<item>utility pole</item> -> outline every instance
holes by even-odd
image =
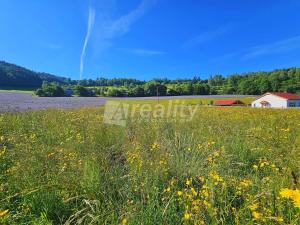
[[[159,89],[157,85],[157,100],[159,104]]]

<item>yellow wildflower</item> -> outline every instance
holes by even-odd
[[[9,210],[3,210],[5,211],[0,211],[0,217],[2,217],[8,214]]]
[[[281,130],[281,131],[285,132],[289,132],[291,130],[288,128],[284,129],[283,127]]]
[[[192,201],[192,205],[195,205],[193,206],[198,205],[200,204],[200,201],[201,200],[197,199]]]
[[[249,206],[249,208],[251,211],[255,211],[258,207],[258,205],[257,204],[253,204]]]
[[[0,156],[4,155],[6,152],[6,148],[5,148],[1,151],[0,152]]]
[[[210,209],[211,205],[208,201],[204,200],[203,203],[208,209],[209,207]]]
[[[298,189],[294,190],[289,189],[285,188],[280,191],[281,198],[285,198],[293,200],[294,206],[300,209],[300,191]]]
[[[184,219],[187,220],[189,220],[190,219],[192,215],[191,214],[186,212],[184,215]]]
[[[202,220],[200,220],[199,223],[200,225],[204,225],[206,223]]]
[[[253,211],[252,213],[252,217],[253,216],[255,220],[257,220],[261,219],[262,215],[262,214],[255,211]]]
[[[191,185],[192,181],[192,179],[187,179],[186,181],[186,185],[189,186]]]
[[[283,222],[285,220],[281,217],[278,217],[275,219],[279,222]]]
[[[50,153],[46,156],[51,157],[55,155],[55,152],[51,152],[53,153]]]
[[[157,143],[155,143],[151,146],[151,150],[155,150],[159,148],[161,146]]]
[[[208,197],[209,195],[208,191],[206,190],[202,190],[201,193],[203,197]]]
[[[122,221],[122,224],[124,225],[128,223],[126,222],[128,222],[126,218],[125,217]]]
[[[203,176],[200,176],[199,179],[202,183],[206,180],[205,179]]]
[[[280,194],[282,198],[292,198],[293,194],[294,194],[293,190],[287,188],[283,188],[282,190],[281,188]]]
[[[194,205],[192,209],[193,211],[198,212],[199,212],[200,208],[199,206],[195,205]]]
[[[245,179],[240,182],[240,186],[247,187],[251,185],[253,183],[249,180]]]
[[[164,188],[164,192],[170,192],[171,190],[170,186],[169,188],[168,186],[165,190]]]
[[[184,195],[183,194],[183,192],[181,191],[177,191],[177,195],[180,196]]]
[[[209,155],[208,160],[210,163],[213,161],[213,158],[210,156]]]
[[[214,152],[214,156],[216,157],[220,156],[220,153],[218,152]]]
[[[266,165],[263,161],[261,164],[260,162],[260,166],[261,168],[265,166]]]
[[[173,186],[175,184],[176,180],[173,176],[170,181],[170,185]]]
[[[197,190],[196,192],[194,188],[191,188],[191,191],[194,196],[197,196],[198,192],[197,194]]]

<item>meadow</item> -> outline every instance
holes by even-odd
[[[300,224],[300,186],[299,182],[300,170],[300,110],[253,109],[245,107],[199,107],[193,119],[188,121],[161,119],[145,120],[137,118],[128,120],[126,127],[122,127],[103,123],[104,106],[92,108],[65,110],[50,110],[0,114],[0,224],[46,224],[184,224]],[[199,104],[199,100],[191,100],[186,104]],[[129,104],[143,104],[140,100]],[[146,103],[157,104],[155,100]],[[167,104],[166,100],[159,103]]]
[[[0,94],[1,92],[4,93],[8,93],[6,92],[13,93],[18,93],[29,94],[34,95],[34,89],[29,89],[31,88],[25,89],[27,88],[22,89],[14,88],[0,88]]]

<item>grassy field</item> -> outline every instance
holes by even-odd
[[[158,100],[146,100],[142,102],[140,101],[142,100],[122,100],[123,103],[131,104],[141,104],[145,103],[156,104],[161,104],[166,105],[170,103],[171,102],[175,104],[195,105],[203,106],[208,105],[212,105],[215,101],[233,99],[238,99],[240,100],[247,105],[250,105],[253,100],[256,98],[252,97],[232,98],[196,98],[190,99],[192,98],[182,99],[176,99],[176,96],[173,97],[175,98],[171,100],[169,99],[163,99],[159,98]]]
[[[192,121],[159,119],[147,121],[137,118],[128,120],[126,128],[103,123],[104,107],[86,109],[37,111],[33,112],[0,114],[0,224],[163,224],[300,224],[300,194],[299,187],[300,163],[300,110],[278,110],[268,109],[199,107]],[[187,101],[187,104],[200,104],[198,99]],[[140,100],[129,104],[143,104]],[[154,100],[146,103],[155,104]]]
[[[34,90],[28,89],[29,90],[14,89],[0,89],[0,92],[4,92],[17,93],[29,94],[33,95],[34,94]]]

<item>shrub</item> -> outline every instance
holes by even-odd
[[[37,96],[42,97],[63,97],[65,96],[65,92],[64,92],[63,88],[58,85],[54,83],[50,83],[50,85],[48,82],[44,82],[42,86],[42,88],[37,89],[35,93]]]
[[[80,85],[76,85],[74,89],[76,95],[77,95],[81,97],[91,97],[95,96],[95,93],[92,91]]]

